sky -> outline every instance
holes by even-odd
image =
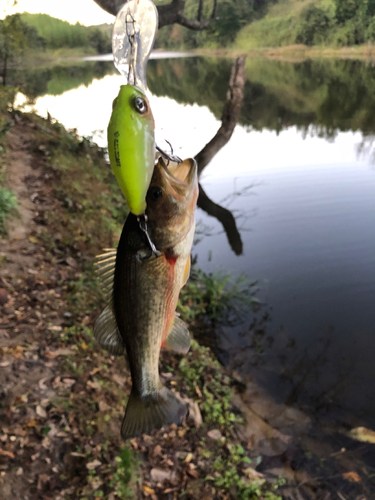
[[[113,23],[115,18],[102,9],[92,0],[62,0],[58,1],[54,0],[17,0],[17,7],[11,7],[12,1],[4,0],[0,0],[0,18],[18,12],[41,13],[46,13],[53,17],[68,21],[72,24],[79,23],[87,26],[92,25],[96,25],[106,23]]]

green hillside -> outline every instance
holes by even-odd
[[[23,13],[21,16],[22,21],[36,29],[38,33],[45,41],[47,48],[54,49],[58,49],[62,47],[74,48],[83,47],[91,47],[98,53],[107,53],[111,51],[111,38],[104,26],[96,27],[94,26],[86,27],[77,23],[74,26],[67,22],[52,17],[46,14],[35,14]]]
[[[249,24],[241,29],[236,38],[235,47],[242,49],[250,49],[260,47],[276,47],[296,44],[336,46],[337,47],[358,45],[375,42],[375,0],[280,0],[270,6],[264,17]]]

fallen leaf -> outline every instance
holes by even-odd
[[[54,359],[59,356],[66,355],[73,355],[75,352],[73,350],[65,348],[61,348],[54,351],[45,351],[44,356],[48,358],[49,359]]]
[[[155,494],[155,490],[145,485],[143,486],[143,490],[146,494],[151,495]]]
[[[375,444],[375,431],[372,430],[364,427],[358,427],[354,428],[348,433],[350,437],[359,441],[368,443]]]
[[[152,468],[150,473],[151,477],[151,479],[155,482],[162,482],[166,480],[172,481],[176,479],[176,474],[174,471],[156,468]]]
[[[38,405],[37,404],[36,410],[36,414],[41,417],[44,418],[48,417],[47,416],[47,414],[45,410],[42,406]]]
[[[62,331],[62,327],[57,325],[54,325],[47,328],[51,331],[55,331],[59,332]]]
[[[36,427],[37,423],[35,419],[31,419],[27,421],[26,424],[27,427]]]
[[[251,479],[260,479],[264,477],[262,473],[258,472],[254,469],[249,467],[250,468],[246,468],[244,472],[245,472],[247,476]]]
[[[43,390],[45,390],[49,388],[45,385],[45,382],[51,377],[45,377],[41,379],[40,379],[38,383],[40,389]]]
[[[196,427],[199,428],[202,424],[202,416],[198,405],[197,402],[190,400],[189,402],[188,400],[189,412],[189,418],[192,419]]]
[[[193,459],[194,455],[192,453],[188,453],[184,461],[186,463],[192,462],[190,461]]]
[[[98,460],[95,460],[91,462],[86,464],[86,468],[90,470],[92,470],[98,467],[103,464]]]
[[[361,478],[360,477],[356,472],[352,471],[345,473],[341,476],[345,479],[351,482],[361,482]]]
[[[76,380],[74,379],[68,378],[64,378],[62,381],[64,385],[73,386],[76,382]]]
[[[115,382],[122,387],[125,385],[125,379],[116,374],[113,374],[112,377],[113,381]]]
[[[90,381],[90,380],[87,381],[87,385],[88,387],[96,390],[99,391],[101,390],[101,387],[99,383],[95,378],[94,381]]]
[[[107,412],[112,409],[111,408],[105,401],[101,400],[100,400],[98,405],[101,412]]]
[[[12,452],[5,450],[4,450],[0,448],[0,455],[7,456],[13,459],[15,458],[15,456]]]

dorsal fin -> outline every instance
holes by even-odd
[[[106,296],[108,302],[110,303],[112,300],[113,285],[117,250],[112,248],[113,249],[105,249],[105,253],[104,253],[95,257],[94,265],[96,269],[96,273],[102,285],[102,288]]]

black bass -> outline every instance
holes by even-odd
[[[112,299],[95,323],[94,334],[99,343],[110,352],[117,355],[127,352],[132,380],[132,389],[127,406],[121,432],[125,439],[143,434],[171,423],[180,423],[186,414],[186,407],[172,392],[161,384],[159,376],[159,354],[162,346],[185,354],[190,348],[190,335],[187,327],[175,314],[179,293],[190,274],[190,254],[195,228],[195,210],[198,193],[197,168],[195,160],[189,159],[179,164],[172,163],[168,169],[161,157],[155,167],[147,197],[147,222],[149,235],[158,252],[157,256],[152,252],[147,238],[134,214],[129,214],[124,226],[116,254],[113,250],[99,257],[98,266],[106,287],[113,287]]]

